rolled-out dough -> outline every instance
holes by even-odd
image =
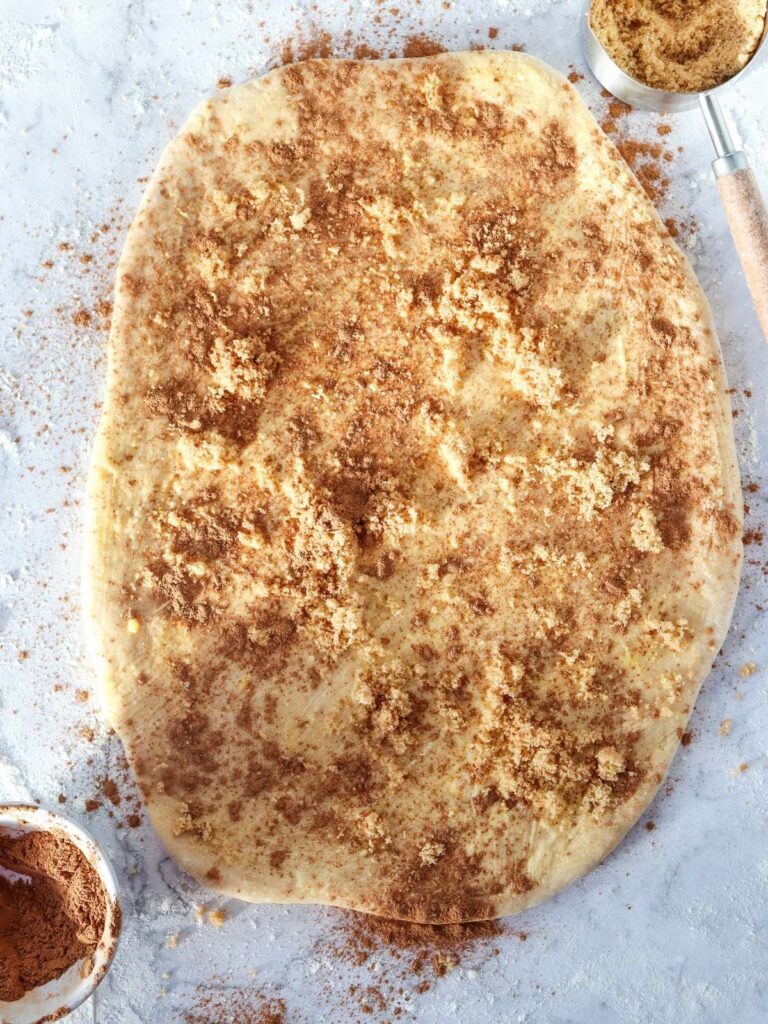
[[[191,873],[219,890],[248,900],[327,903],[410,920],[438,922],[486,918],[517,911],[550,895],[604,858],[647,806],[669,765],[700,685],[726,633],[739,578],[741,505],[728,399],[707,301],[646,196],[570,85],[546,65],[519,53],[485,52],[383,62],[313,61],[274,71],[203,102],[163,156],[129,233],[118,274],[106,401],[90,478],[86,585],[89,626],[110,718],[122,738],[153,822],[170,851]]]

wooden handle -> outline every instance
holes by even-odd
[[[716,181],[736,247],[764,335],[768,341],[768,211],[753,173],[746,167],[724,175]]]

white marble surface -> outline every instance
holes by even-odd
[[[79,618],[80,501],[103,378],[103,337],[97,324],[74,326],[72,315],[105,295],[121,235],[161,148],[195,103],[214,89],[221,75],[240,81],[267,68],[278,41],[310,21],[329,31],[344,52],[343,31],[373,43],[392,32],[383,50],[396,49],[412,32],[425,31],[455,49],[486,40],[488,26],[498,26],[497,46],[519,43],[567,73],[571,64],[585,72],[576,37],[580,0],[532,0],[522,3],[423,0],[415,5],[400,0],[399,19],[386,4],[342,0],[290,6],[280,0],[133,0],[0,0],[0,696],[0,800],[33,798],[54,807],[61,792],[68,812],[95,832],[119,871],[125,896],[126,928],[116,963],[96,996],[73,1019],[111,1024],[181,1021],[196,999],[195,988],[260,987],[286,998],[289,1020],[345,1022],[356,1018],[338,997],[350,978],[320,947],[338,917],[325,909],[264,907],[217,901],[186,877],[164,853],[149,826],[125,828],[127,784],[121,808],[85,812],[85,798],[96,795],[98,777],[119,771],[120,745],[101,723],[93,700],[78,700],[77,692],[92,690],[93,675],[84,657]],[[693,714],[691,745],[679,751],[667,785],[644,820],[602,866],[558,897],[513,922],[529,939],[501,938],[496,958],[486,946],[424,994],[408,996],[404,1019],[428,1023],[538,1021],[548,1024],[764,1022],[768,1019],[768,803],[766,773],[768,550],[751,543],[733,629]],[[672,184],[662,215],[696,219],[700,229],[686,245],[712,303],[739,416],[735,422],[744,479],[761,489],[748,495],[748,528],[758,531],[765,519],[768,359],[707,167],[712,155],[696,111],[674,120]],[[765,189],[768,185],[768,70],[765,65],[730,93],[729,106]],[[221,930],[194,921],[198,901],[227,910]],[[632,136],[654,136],[658,118],[634,112],[628,122]],[[598,112],[605,106],[589,77],[578,88]],[[363,983],[387,968],[386,957],[356,972]],[[115,220],[115,229],[91,239],[96,226]],[[738,667],[755,661],[758,671],[743,680]],[[717,733],[726,717],[733,723],[729,737]],[[166,950],[166,939],[177,932],[178,946]],[[392,1019],[384,1011],[363,1019]]]

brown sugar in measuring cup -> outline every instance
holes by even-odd
[[[633,107],[664,113],[673,113],[700,106],[716,151],[716,158],[712,165],[718,188],[732,235],[764,334],[768,341],[768,211],[744,151],[736,149],[726,120],[720,106],[718,96],[721,90],[747,73],[759,59],[768,38],[768,17],[764,23],[762,33],[751,55],[745,55],[745,64],[738,72],[716,86],[699,91],[673,91],[650,87],[632,76],[616,63],[596,33],[591,18],[594,0],[585,0],[581,21],[582,42],[587,62],[598,81],[616,98]],[[681,6],[690,0],[680,0]]]

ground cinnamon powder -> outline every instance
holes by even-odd
[[[418,1001],[444,977],[457,968],[476,969],[500,954],[499,942],[503,936],[513,936],[523,943],[527,938],[526,932],[512,930],[500,920],[441,926],[417,925],[353,912],[329,911],[330,927],[313,950],[318,960],[332,965],[325,981],[321,974],[313,983],[303,1008],[290,1005],[274,991],[237,986],[233,979],[216,979],[216,987],[200,985],[193,1004],[180,1018],[180,1024],[306,1024],[319,1019],[358,1024],[369,1019],[388,1023],[419,1018]],[[349,976],[346,984],[339,984],[340,970]]]
[[[527,939],[527,933],[511,930],[505,922],[497,920],[442,926],[421,925],[350,912],[335,912],[333,925],[328,936],[319,943],[316,951],[321,956],[346,967],[351,973],[351,983],[345,988],[330,983],[322,992],[342,1020],[357,1021],[372,1015],[384,1014],[387,1021],[412,1018],[416,1012],[416,1002],[442,978],[458,967],[475,968],[499,955],[499,942],[503,936],[515,935],[521,942]]]
[[[27,992],[60,976],[75,963],[93,956],[104,932],[107,906],[107,895],[98,874],[82,852],[64,834],[44,831],[31,831],[20,834],[8,831],[0,834],[0,1000],[13,1001],[20,999]]]
[[[247,991],[206,992],[204,987],[200,988],[195,1006],[183,1016],[183,1024],[288,1024],[285,1001],[280,998],[273,998],[261,992],[254,993]],[[298,1022],[298,1018],[291,1018]]]

